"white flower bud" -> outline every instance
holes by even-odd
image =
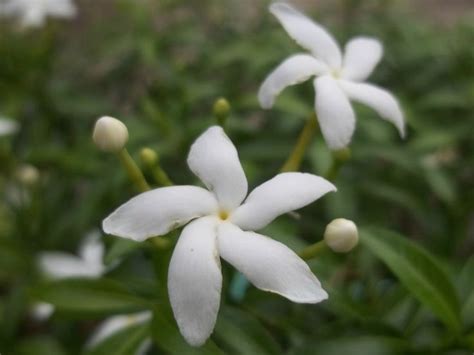
[[[117,152],[121,151],[124,147],[128,140],[128,130],[126,126],[122,122],[117,119],[108,116],[104,116],[97,120],[93,132],[93,140],[97,147],[101,150],[107,152]]]
[[[30,186],[34,185],[39,180],[40,174],[37,168],[32,165],[26,164],[24,164],[17,168],[15,172],[16,177],[19,182],[25,185]]]
[[[353,221],[341,218],[338,218],[329,223],[326,228],[324,235],[325,242],[334,252],[343,253],[349,252],[351,250],[358,244],[358,232],[357,227]]]

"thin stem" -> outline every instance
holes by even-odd
[[[305,248],[298,253],[299,256],[304,260],[309,260],[319,255],[325,250],[327,249],[327,246],[323,239],[320,241],[315,243]]]
[[[141,170],[138,167],[133,159],[125,148],[118,153],[119,157],[126,172],[130,180],[135,186],[139,191],[144,192],[150,190],[150,188],[143,175]]]
[[[153,170],[153,176],[155,180],[159,185],[164,186],[171,186],[174,184],[173,183],[168,176],[162,167],[158,165]]]
[[[306,150],[310,143],[313,137],[317,130],[318,126],[316,115],[312,114],[307,121],[303,129],[300,134],[296,143],[290,155],[282,167],[281,172],[297,171],[300,167],[304,157]]]
[[[340,169],[351,157],[351,152],[350,148],[343,148],[343,149],[336,151],[335,150],[332,154],[332,161],[331,165],[328,170],[324,176],[327,180],[334,181],[337,177],[339,173]]]

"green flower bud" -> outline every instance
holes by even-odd
[[[155,165],[158,161],[158,156],[157,152],[150,148],[146,147],[141,149],[140,154],[140,159],[145,166],[151,167]]]
[[[230,105],[228,101],[224,98],[220,98],[215,101],[215,102],[213,106],[213,112],[214,116],[217,118],[218,124],[222,126],[227,118],[230,112]]]

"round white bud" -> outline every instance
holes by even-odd
[[[105,116],[98,119],[95,124],[93,132],[93,140],[97,147],[101,150],[107,152],[117,152],[121,151],[124,147],[128,140],[128,130],[124,123],[117,119],[107,116]]]
[[[37,168],[32,165],[28,164],[23,164],[16,169],[15,174],[16,177],[19,182],[25,185],[31,186],[37,183],[40,177],[40,174]]]
[[[342,218],[338,218],[329,223],[326,228],[324,235],[324,239],[326,243],[334,252],[343,253],[349,252],[351,250],[357,245],[359,240],[357,227],[353,221]]]

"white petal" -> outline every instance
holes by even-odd
[[[251,232],[244,232],[231,223],[220,223],[218,231],[218,242],[219,252],[222,258],[227,261],[246,276],[248,280],[258,288],[279,294],[294,302],[301,303],[317,303],[327,298],[327,294],[316,277],[311,271],[305,262],[290,249],[281,243],[262,235]]]
[[[397,128],[401,136],[405,137],[405,129],[404,116],[397,100],[391,93],[384,89],[371,84],[363,83],[358,83],[342,80],[340,82],[341,87],[350,99],[359,102],[368,106],[375,110],[382,118],[394,124]]]
[[[104,246],[101,240],[101,234],[98,230],[94,230],[87,235],[84,240],[80,247],[79,254],[84,261],[88,264],[102,266],[103,262]]]
[[[314,58],[313,56],[305,54],[298,54],[288,58],[269,74],[261,86],[259,90],[258,96],[260,104],[263,108],[267,109],[273,106],[275,98],[279,95],[282,90],[288,86],[297,84],[306,80],[312,76],[321,74],[328,71],[328,67],[323,63]]]
[[[280,215],[298,209],[311,203],[330,191],[336,191],[336,187],[328,181],[318,176],[305,173],[289,172],[279,174],[273,178],[254,189],[243,204],[230,216],[230,221],[245,230],[257,230],[262,228]]]
[[[239,160],[238,153],[235,147],[221,127],[213,126],[206,130],[193,144],[190,150],[187,162],[190,168],[216,196],[221,208],[231,210],[239,205],[246,196],[248,187],[246,177]]]
[[[128,327],[141,324],[151,319],[153,314],[149,311],[145,311],[143,312],[113,316],[106,319],[97,327],[92,336],[88,341],[86,347],[88,348],[92,347],[101,342],[110,336],[119,331]]]
[[[50,277],[55,279],[74,277],[86,277],[93,278],[100,277],[102,272],[102,268],[96,265],[89,265],[80,258],[70,254],[59,252],[42,252],[39,257],[39,267],[41,271]]]
[[[321,26],[306,16],[295,9],[289,4],[282,2],[277,2],[270,5],[270,11],[280,22],[290,36],[300,45],[311,52],[317,58],[322,60],[332,68],[339,68],[341,65],[341,53],[338,45],[334,38]]]
[[[9,135],[15,133],[19,128],[18,123],[14,121],[13,120],[0,118],[0,136]]]
[[[329,148],[335,150],[344,148],[350,143],[355,127],[355,115],[349,100],[336,81],[332,77],[326,76],[317,78],[314,82],[316,92],[316,98],[315,107],[318,120],[322,133]]]
[[[383,48],[381,43],[377,39],[366,37],[356,37],[347,43],[344,56],[342,73],[341,74],[342,78],[357,81],[363,81],[370,75],[380,60],[383,54]]]
[[[208,339],[214,328],[219,307],[222,279],[220,263],[217,249],[216,226],[217,220],[211,217],[205,217],[194,221],[185,227],[178,241],[172,256],[168,273],[168,286],[169,296],[174,315],[182,335],[191,346],[200,346]]]
[[[160,188],[151,191],[145,192],[133,198],[121,206],[103,221],[103,229],[105,233],[138,241],[142,241],[153,236],[163,235],[176,228],[187,223],[192,219],[206,215],[217,211],[217,203],[212,193],[202,188],[191,186],[173,186]]]

